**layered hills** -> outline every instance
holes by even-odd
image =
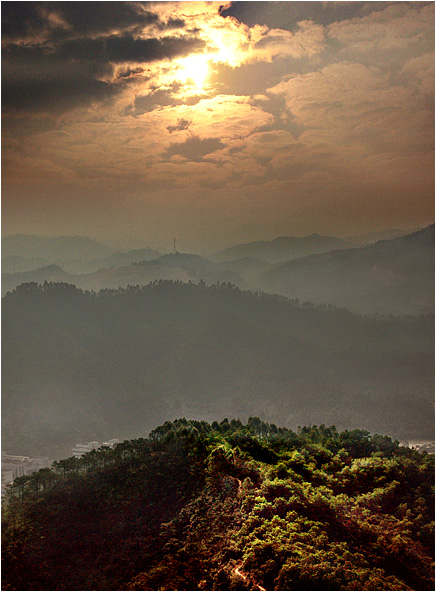
[[[56,282],[67,282],[83,289],[97,291],[101,289],[126,287],[130,285],[145,285],[155,280],[196,281],[202,280],[207,283],[226,282],[234,283],[244,288],[245,282],[239,274],[223,265],[209,261],[197,255],[176,253],[165,255],[150,260],[134,261],[137,256],[143,254],[143,250],[126,253],[119,253],[114,256],[88,262],[87,267],[98,267],[97,271],[86,274],[73,274],[65,272],[60,266],[54,264],[35,270],[19,273],[2,273],[2,295],[11,290],[22,283],[51,281]],[[96,262],[114,263],[106,267],[100,267]],[[78,265],[83,268],[84,263],[70,263],[69,268]],[[114,262],[122,263],[130,260],[132,264],[118,265]]]
[[[3,590],[434,590],[434,455],[419,454],[386,437],[357,429],[340,432],[333,426],[304,427],[294,431],[250,417],[246,425],[237,420],[208,423],[183,419],[161,425],[144,438],[122,442],[113,449],[104,447],[80,457],[60,460],[51,468],[17,479],[7,493],[3,514],[2,543],[3,559],[2,578]]]
[[[298,303],[282,297],[244,292],[228,283],[208,285],[204,282],[186,283],[160,280],[143,287],[85,292],[65,283],[23,284],[3,298],[3,448],[18,454],[47,454],[58,458],[68,453],[76,442],[131,437],[171,417],[184,415],[211,421],[218,417],[259,415],[271,422],[284,422],[293,427],[310,423],[336,424],[340,429],[358,427],[402,438],[433,438],[433,317],[379,319],[361,317],[344,310]]]
[[[2,295],[24,282],[60,281],[72,283],[85,290],[125,287],[129,285],[143,285],[159,279],[193,282],[204,280],[207,284],[229,282],[243,289],[260,290],[302,300],[337,305],[363,314],[426,314],[434,311],[434,225],[414,233],[358,248],[337,238],[314,235],[297,239],[286,237],[277,240],[238,246],[224,251],[212,261],[194,254],[180,253],[161,255],[149,248],[117,253],[94,259],[56,260],[37,269],[32,269],[32,264],[48,261],[40,258],[26,258],[11,255],[3,259]],[[311,253],[303,257],[302,253]],[[270,263],[277,260],[282,263]]]

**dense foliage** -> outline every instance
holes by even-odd
[[[168,422],[151,432],[149,438],[124,442],[112,449],[102,448],[77,459],[72,458],[56,462],[53,468],[16,480],[8,494],[4,514],[3,537],[3,590],[433,590],[433,558],[434,456],[400,447],[397,441],[362,430],[338,432],[335,427],[304,427],[295,432],[251,417],[245,426],[238,420],[213,422],[179,420]]]
[[[337,425],[339,429],[363,428],[401,438],[433,439],[434,352],[433,317],[365,318],[328,305],[320,306],[260,293],[243,292],[231,285],[158,281],[146,286],[132,286],[125,289],[84,292],[69,284],[24,284],[2,299],[2,361],[3,449],[12,454],[48,455],[55,459],[67,456],[76,442],[136,437],[169,418],[192,416],[209,421],[219,418],[261,416],[270,422],[283,422],[294,428],[310,422]]]

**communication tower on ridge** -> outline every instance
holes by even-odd
[[[173,253],[176,254],[176,238],[174,238],[174,240]]]

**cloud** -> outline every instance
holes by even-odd
[[[298,59],[305,57],[312,57],[322,52],[326,48],[324,27],[316,24],[312,21],[303,21],[298,23],[298,28],[296,34],[282,29],[268,29],[260,27],[255,27],[253,32],[257,33],[255,36],[255,41],[248,53],[251,57],[248,59],[270,61],[275,57],[285,57],[289,56]]]
[[[107,37],[77,39],[61,44],[58,50],[60,56],[67,59],[96,60],[115,63],[147,63],[159,60],[164,60],[187,55],[193,52],[201,50],[204,46],[204,41],[194,37],[170,37],[141,39],[126,35],[114,35]]]
[[[136,114],[152,111],[158,107],[174,106],[183,104],[183,100],[177,99],[174,95],[174,89],[164,89],[153,91],[145,95],[135,97],[134,108]]]
[[[231,3],[231,6],[223,7],[220,12],[225,17],[233,17],[251,27],[258,25],[265,25],[272,29],[278,28],[282,29],[293,30],[297,28],[300,21],[311,20],[319,24],[324,25],[343,20],[362,16],[370,12],[382,10],[389,4],[393,4],[397,2],[375,1],[370,2],[348,1],[334,1],[322,2],[318,1],[290,2],[267,2],[237,1]]]
[[[185,119],[181,118],[177,120],[177,124],[175,125],[170,125],[166,127],[170,134],[176,131],[183,131],[188,129],[191,122]]]
[[[10,1],[2,3],[2,36],[4,40],[13,41],[27,40],[31,38],[53,42],[66,37],[71,38],[77,38],[103,36],[128,32],[139,32],[145,28],[153,26],[160,30],[181,29],[186,25],[183,19],[169,17],[162,20],[156,12],[148,9],[147,3],[137,2],[82,1],[74,2],[15,2]]]
[[[430,44],[429,51],[434,45],[434,3],[420,2],[400,2],[388,6],[382,10],[375,12],[363,17],[340,21],[330,24],[327,29],[328,38],[342,44],[342,56],[349,57],[358,55],[361,57],[368,53],[375,54],[379,52],[390,52],[404,50],[414,45],[426,43]]]
[[[82,35],[93,35],[97,34],[117,32],[132,28],[137,29],[146,25],[157,24],[164,25],[159,22],[159,18],[157,14],[146,9],[144,3],[138,2],[81,1],[77,2],[52,2],[50,8],[65,21],[66,25],[72,29],[75,33]]]
[[[184,34],[184,20],[174,15],[159,15],[146,4],[137,2],[3,2],[2,7],[2,63],[3,107],[8,111],[48,112],[61,113],[71,109],[116,97],[125,89],[140,78],[142,85],[151,77],[150,72],[138,71],[141,66],[158,62],[167,62],[202,50],[206,43],[195,34]],[[135,73],[130,76],[119,75],[121,71]],[[180,33],[174,34],[174,29],[179,29]],[[152,74],[158,74],[159,67]]]
[[[420,95],[426,100],[429,107],[432,108],[434,104],[435,76],[435,56],[431,52],[424,55],[408,59],[404,64],[399,74],[399,80],[405,84],[414,88],[416,93]]]
[[[4,110],[52,111],[57,113],[96,101],[100,101],[119,95],[125,85],[139,78],[142,85],[150,78],[150,74],[143,69],[138,69],[138,65],[181,57],[201,48],[205,42],[195,38],[166,37],[162,39],[137,39],[112,36],[114,37],[91,39],[87,38],[74,40],[61,43],[55,52],[39,47],[23,47],[13,44],[3,49],[3,68],[2,74],[3,106]],[[161,99],[164,105],[174,103],[167,92],[162,91],[150,97],[138,98],[138,104],[143,104],[142,108],[148,108],[148,103]],[[126,65],[119,73],[136,73],[136,76],[123,76],[115,71],[113,64]]]
[[[95,102],[119,97],[122,92],[135,92],[134,107],[139,112],[151,110],[157,107],[198,102],[194,97],[173,96],[169,89],[180,77],[183,57],[205,51],[210,63],[227,63],[233,66],[256,62],[269,62],[278,57],[310,57],[323,51],[325,44],[323,28],[309,21],[299,23],[296,33],[283,30],[257,26],[250,29],[233,19],[225,19],[218,14],[219,3],[160,3],[150,4],[123,2],[42,2],[38,3],[5,3],[6,34],[3,38],[3,64],[4,108],[9,111],[48,112],[59,113]],[[258,87],[255,92],[259,94],[265,89]],[[172,31],[176,28],[180,30],[176,36]],[[17,7],[8,4],[24,4]]]
[[[180,155],[188,160],[197,162],[203,160],[204,157],[220,149],[224,148],[225,144],[223,144],[219,138],[211,138],[203,139],[193,136],[184,142],[171,144],[167,151],[167,155],[170,157],[174,155]],[[184,127],[180,129],[187,129]]]
[[[95,101],[102,101],[116,95],[120,90],[119,86],[112,85],[101,79],[108,72],[103,65],[87,62],[72,62],[64,63],[49,56],[46,61],[37,59],[35,66],[33,59],[24,61],[19,58],[3,59],[2,94],[2,107],[5,112],[27,111],[32,112],[49,112],[60,113],[72,108]]]
[[[413,150],[431,150],[432,144],[429,140],[429,128],[431,129],[430,113],[419,97],[416,86],[409,79],[407,84],[393,84],[392,78],[376,67],[370,68],[358,63],[338,63],[325,67],[320,71],[294,77],[270,89],[270,93],[283,95],[290,117],[306,129],[299,140],[315,138],[317,134],[325,140],[329,136],[331,142],[339,147],[345,144],[357,151],[394,152],[407,149],[413,137]]]
[[[36,35],[48,27],[48,20],[42,9],[43,2],[39,3],[35,2],[19,2],[7,1],[1,3],[2,35],[2,39],[18,39]]]
[[[175,233],[181,220],[190,231],[207,233],[204,228],[255,224],[257,229],[298,226],[322,232],[347,223],[334,210],[346,211],[357,225],[367,210],[388,225],[408,213],[415,222],[433,207],[434,83],[433,4],[418,2],[266,2],[226,4],[220,15],[221,2],[123,2],[105,3],[10,2],[1,4],[4,16],[2,73],[3,95],[4,201],[18,221],[40,216],[41,226],[52,232],[52,207],[65,222],[64,232],[77,220],[77,225],[119,228],[142,235],[143,224],[155,224],[157,235],[171,219]],[[209,70],[202,89],[189,82],[189,62],[184,58],[195,54]],[[89,206],[94,218],[80,212]]]

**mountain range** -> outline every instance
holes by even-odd
[[[52,264],[33,270],[2,274],[2,295],[24,282],[62,281],[72,283],[83,289],[96,290],[146,284],[159,279],[197,282],[203,279],[207,284],[229,282],[243,289],[276,293],[293,298],[344,307],[358,313],[371,314],[426,314],[434,310],[434,225],[395,239],[388,239],[363,247],[356,247],[347,242],[347,247],[319,254],[313,254],[318,249],[341,244],[340,240],[316,235],[302,239],[289,238],[235,247],[222,252],[229,256],[244,252],[260,252],[270,258],[279,258],[280,254],[289,253],[289,245],[298,241],[307,249],[312,249],[312,254],[281,263],[272,263],[253,255],[219,261],[212,261],[194,254],[176,253],[161,256],[150,248],[132,251],[113,253],[102,258],[65,261],[62,265]]]
[[[150,261],[146,260],[128,265],[113,266],[100,268],[92,273],[79,275],[68,273],[59,266],[53,264],[31,271],[11,274],[7,273],[2,274],[2,294],[12,290],[21,283],[32,282],[41,283],[45,281],[66,282],[73,284],[83,289],[97,291],[101,289],[125,287],[129,285],[145,285],[157,279],[165,280],[192,281],[197,282],[201,279],[207,283],[230,282],[244,287],[245,283],[241,276],[234,271],[214,262],[209,261],[197,255],[176,253],[161,256]],[[105,259],[114,262],[114,256]],[[91,265],[96,263],[92,260]]]

